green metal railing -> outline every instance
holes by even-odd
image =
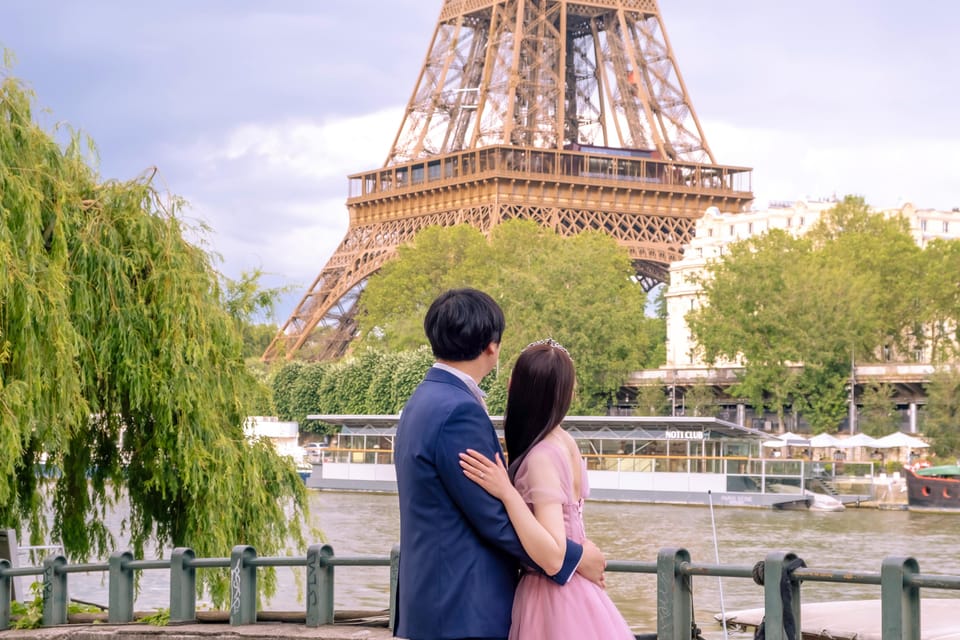
[[[69,573],[108,572],[108,623],[128,623],[134,621],[135,571],[168,570],[170,575],[170,622],[191,622],[196,620],[196,570],[204,568],[229,568],[229,624],[246,625],[257,622],[257,568],[262,567],[302,567],[306,568],[305,626],[316,627],[334,623],[334,568],[338,566],[390,566],[390,628],[392,628],[399,561],[399,547],[395,546],[389,556],[336,557],[330,545],[310,545],[305,556],[258,557],[253,546],[236,545],[229,558],[197,558],[190,548],[176,548],[168,559],[138,560],[128,551],[113,553],[107,562],[69,564],[63,555],[51,555],[39,566],[14,568],[8,560],[0,559],[0,631],[10,628],[12,580],[18,576],[42,576],[42,625],[47,626],[67,624],[68,580]],[[747,578],[763,584],[766,640],[788,640],[783,628],[786,606],[793,615],[798,631],[801,627],[801,582],[823,582],[877,585],[881,586],[882,640],[920,640],[920,588],[960,590],[960,576],[920,574],[917,560],[907,557],[889,557],[883,560],[879,573],[831,569],[795,568],[797,555],[786,552],[770,552],[762,563],[752,566],[693,563],[687,550],[680,548],[664,548],[659,551],[656,563],[609,561],[606,570],[657,575],[657,618],[656,637],[660,640],[689,640],[693,623],[692,578],[696,576]],[[782,587],[785,582],[788,586],[786,600]]]

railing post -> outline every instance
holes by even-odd
[[[908,578],[919,571],[918,561],[910,557],[890,557],[883,560],[881,570],[881,588],[882,622],[881,636],[883,640],[920,640],[920,588],[909,584]]]
[[[54,555],[43,559],[42,624],[47,627],[67,623],[67,574],[63,572],[58,572],[57,569],[65,566],[68,560],[62,555]]]
[[[306,627],[316,627],[334,623],[334,568],[328,561],[334,554],[332,546],[324,544],[313,544],[307,548],[307,574],[306,597],[307,602],[306,621]]]
[[[784,627],[784,600],[780,582],[787,579],[790,598],[790,604],[798,640],[800,636],[801,624],[800,612],[801,608],[799,583],[790,577],[785,575],[787,564],[797,559],[796,554],[778,551],[769,553],[766,557],[764,564],[764,597],[765,609],[764,618],[765,622],[764,626],[766,640],[789,640],[786,635]]]
[[[395,628],[397,605],[399,568],[400,550],[399,543],[392,547],[390,555],[390,575],[389,628],[392,632]]]
[[[692,613],[692,599],[690,587],[690,577],[681,574],[681,564],[690,562],[690,553],[684,548],[664,548],[659,551],[657,562],[657,640],[689,640],[693,618]]]
[[[18,565],[18,559],[19,551],[15,529],[0,529],[0,560],[4,559],[8,560],[10,564],[10,568],[16,568]],[[14,600],[18,598],[25,599],[25,595],[22,590],[18,579],[10,576],[10,596],[7,600]]]
[[[233,547],[230,560],[230,594],[231,602],[229,620],[230,625],[254,624],[257,618],[256,601],[257,588],[256,583],[256,567],[249,562],[256,558],[256,551],[252,546],[244,545],[238,545]]]
[[[13,577],[5,574],[6,570],[11,569],[12,563],[8,560],[4,558],[0,558],[0,632],[9,629],[10,625],[11,603],[13,594],[12,587]]]
[[[126,567],[127,563],[133,560],[133,554],[129,551],[113,552],[109,558],[108,609],[108,623],[127,623],[133,621],[134,589],[134,577],[133,570]]]
[[[191,548],[179,547],[174,549],[171,555],[170,570],[170,622],[190,622],[196,620],[196,569],[191,564],[195,557],[195,553]]]

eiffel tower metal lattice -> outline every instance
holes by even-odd
[[[347,234],[264,354],[264,358],[291,357],[308,342],[315,357],[329,359],[343,355],[356,330],[356,302],[367,278],[395,255],[397,248],[426,226],[470,224],[486,233],[506,219],[532,219],[567,236],[589,228],[603,230],[628,249],[645,290],[665,280],[669,263],[679,259],[699,217],[711,206],[738,212],[752,200],[751,169],[716,164],[683,81],[656,0],[445,0],[424,64],[383,168],[351,176],[347,204],[350,220]]]

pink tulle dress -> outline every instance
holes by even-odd
[[[562,587],[541,574],[528,570],[523,574],[514,599],[509,640],[634,640],[634,634],[605,591],[577,573]],[[585,465],[581,458],[581,489],[579,497],[573,494],[574,485],[567,450],[550,437],[536,444],[521,464],[515,477],[515,486],[528,505],[555,503],[562,503],[567,538],[581,543],[585,538],[582,513],[583,501],[589,492]]]

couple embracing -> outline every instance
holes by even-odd
[[[487,413],[479,381],[496,366],[505,322],[501,308],[487,294],[473,289],[453,289],[442,294],[431,304],[423,324],[436,361],[403,409],[394,445],[400,507],[400,562],[395,635],[412,640],[564,640],[632,640],[634,636],[604,590],[604,556],[585,536],[582,517],[583,498],[588,494],[586,469],[575,442],[560,426],[573,398],[575,371],[569,352],[551,339],[536,342],[523,349],[510,376],[504,426],[509,466],[505,466],[499,440]]]

